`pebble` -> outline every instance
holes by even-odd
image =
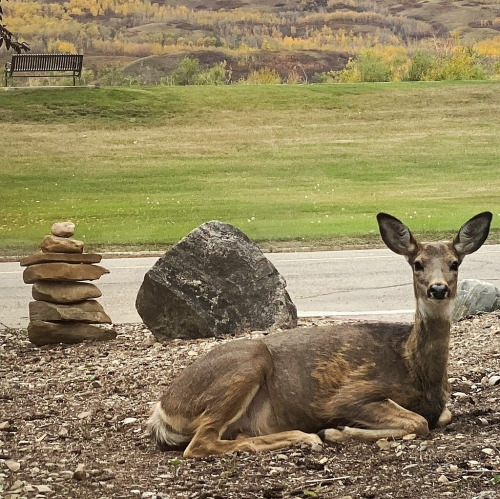
[[[121,422],[123,425],[127,425],[135,423],[137,420],[137,418],[132,417],[128,417],[121,421]]]
[[[488,381],[489,386],[494,386],[500,384],[500,376],[492,376]]]
[[[20,468],[21,466],[19,462],[12,460],[8,459],[4,461],[6,462],[5,463],[11,472],[17,472]]]
[[[440,483],[444,483],[443,484],[449,483],[449,479],[444,475],[442,475],[438,478],[438,482]]]
[[[495,454],[495,450],[491,448],[483,448],[482,451],[485,454],[491,456]]]
[[[38,491],[40,493],[45,493],[52,492],[52,489],[49,487],[45,485],[35,485],[35,487]]]
[[[405,440],[415,440],[417,437],[417,435],[413,433],[412,434],[408,434],[403,436],[402,439]]]
[[[85,467],[85,465],[83,464],[79,464],[73,474],[73,478],[76,480],[80,481],[85,479],[87,475],[84,469]]]
[[[390,442],[386,439],[381,439],[377,441],[376,440],[376,445],[382,450],[390,450],[391,446]]]

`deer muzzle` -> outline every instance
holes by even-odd
[[[427,294],[429,298],[440,300],[444,299],[449,297],[450,293],[449,287],[447,285],[443,284],[431,284],[433,285],[429,286]]]

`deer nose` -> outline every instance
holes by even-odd
[[[428,297],[440,300],[448,297],[449,293],[449,289],[447,285],[443,284],[434,284],[429,287],[428,293]]]

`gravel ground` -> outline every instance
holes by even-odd
[[[320,452],[298,446],[258,455],[242,454],[185,461],[179,452],[161,453],[154,448],[146,434],[145,426],[150,406],[178,372],[202,353],[224,340],[206,339],[158,344],[143,324],[117,325],[118,338],[110,342],[34,347],[27,339],[25,330],[0,330],[0,497],[14,498],[269,498],[310,497],[333,498],[396,498],[441,497],[494,499],[500,496],[500,312],[466,319],[453,326],[450,366],[452,424],[444,430],[435,430],[426,440],[379,441],[375,443],[351,442],[324,447]],[[329,322],[325,319],[302,321],[302,325]],[[263,333],[250,333],[239,336],[254,337]]]

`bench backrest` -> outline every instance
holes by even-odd
[[[83,58],[83,54],[12,54],[11,70],[12,72],[19,71],[72,71],[80,74],[82,68]]]

